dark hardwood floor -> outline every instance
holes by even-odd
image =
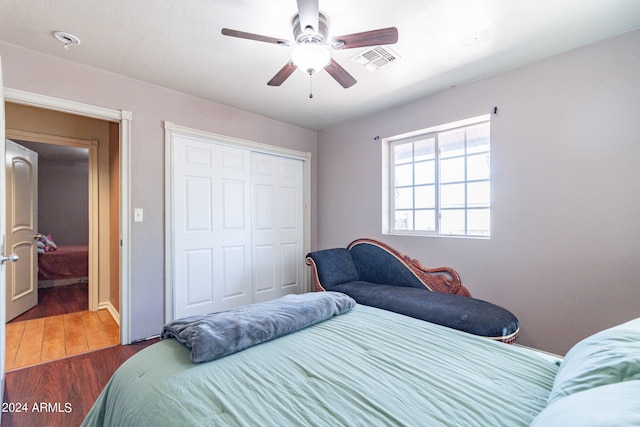
[[[67,427],[79,426],[100,393],[112,375],[123,362],[137,352],[158,340],[156,339],[125,346],[116,346],[84,354],[5,373],[5,386],[2,419],[0,427],[30,427],[34,426]],[[88,284],[76,284],[64,286],[39,289],[39,304],[35,307],[11,321],[11,323],[83,311],[88,309]]]
[[[101,391],[117,368],[127,359],[142,349],[158,341],[154,339],[125,346],[118,346],[11,372],[5,374],[5,383],[4,402],[1,427],[30,427],[34,426],[69,427],[79,426]],[[21,408],[24,412],[17,412]]]
[[[88,284],[75,284],[63,286],[44,288],[39,288],[38,293],[38,305],[12,320],[11,322],[16,322],[41,318],[87,310],[88,310]]]

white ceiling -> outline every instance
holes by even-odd
[[[640,0],[320,0],[320,11],[328,17],[330,35],[341,35],[394,26],[399,30],[399,43],[390,46],[401,58],[374,72],[370,72],[349,59],[363,49],[332,51],[332,55],[359,83],[345,90],[324,71],[313,76],[313,99],[309,98],[309,77],[298,70],[279,87],[270,87],[265,83],[286,63],[293,48],[223,36],[220,31],[222,27],[292,40],[291,22],[297,11],[296,0],[5,0],[0,4],[0,40],[79,63],[89,65],[314,130],[319,130],[356,117],[427,96],[452,86],[460,85],[635,29],[640,27]],[[82,44],[67,49],[51,35],[53,31],[66,31],[78,37]]]

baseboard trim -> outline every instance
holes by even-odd
[[[103,302],[98,304],[98,310],[103,309],[107,310],[114,320],[119,327],[120,325],[120,317],[119,313],[111,303],[112,302]]]

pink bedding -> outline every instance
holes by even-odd
[[[88,277],[88,245],[66,245],[64,246],[58,246],[57,251],[47,252],[38,256],[39,271],[38,272],[38,280],[67,279],[67,278]]]

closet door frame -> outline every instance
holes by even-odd
[[[304,206],[303,215],[304,226],[303,239],[303,251],[306,255],[310,250],[311,216],[310,212],[311,190],[311,153],[241,139],[176,125],[172,122],[164,121],[165,137],[165,281],[165,322],[172,320],[174,315],[173,280],[175,263],[173,249],[174,242],[173,193],[174,168],[173,155],[173,135],[177,134],[210,140],[216,143],[263,153],[297,159],[303,161],[303,202]],[[309,276],[304,274],[303,292],[309,291]]]

